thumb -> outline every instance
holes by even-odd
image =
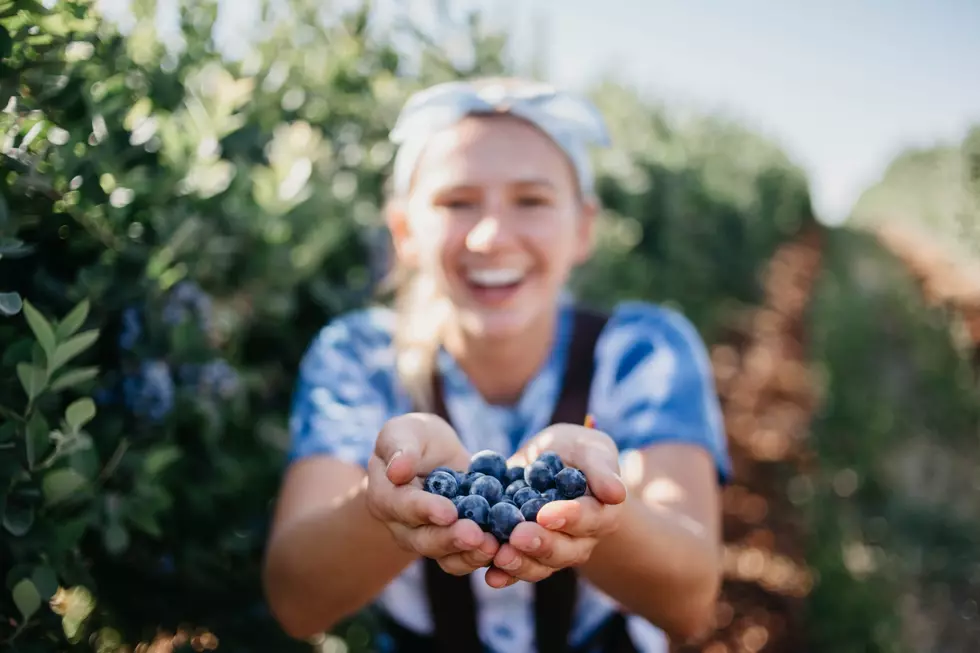
[[[422,442],[417,428],[413,428],[414,425],[403,417],[388,421],[380,432],[375,445],[375,454],[386,467],[386,475],[391,482],[396,485],[403,485],[412,481],[417,474],[422,454]]]

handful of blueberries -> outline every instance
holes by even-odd
[[[546,451],[527,467],[515,466],[508,468],[504,456],[490,450],[484,450],[474,455],[466,473],[446,467],[437,467],[424,480],[424,490],[451,499],[456,505],[459,519],[472,519],[483,531],[492,533],[500,543],[507,542],[515,527],[523,521],[535,521],[540,508],[551,501],[575,499],[588,493],[587,478],[580,469],[565,466],[556,452]]]

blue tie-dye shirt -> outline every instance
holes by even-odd
[[[589,407],[598,428],[611,435],[623,453],[661,442],[685,442],[702,446],[714,459],[722,481],[731,474],[723,422],[706,349],[694,326],[678,312],[650,303],[628,302],[615,307],[597,343]],[[412,402],[395,375],[392,329],[396,318],[390,309],[377,307],[348,313],[332,321],[317,336],[302,361],[290,422],[292,441],[290,460],[323,453],[366,468],[378,432],[386,420],[412,410]],[[573,306],[562,304],[553,353],[513,407],[487,404],[449,354],[441,350],[438,363],[444,378],[445,402],[452,422],[468,451],[492,449],[508,457],[547,425],[558,397],[573,320]],[[490,651],[514,653],[534,652],[533,588],[525,582],[503,589],[490,588],[484,581],[485,569],[470,576],[478,604],[480,636]],[[378,598],[378,604],[403,625],[422,633],[431,632],[431,623],[420,560],[394,579]],[[615,608],[615,602],[582,578],[571,639],[573,643],[585,640]],[[665,653],[668,649],[662,632],[638,617],[629,617],[629,631],[643,653]]]

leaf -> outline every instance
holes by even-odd
[[[51,362],[57,342],[54,331],[51,325],[45,318],[28,300],[23,300],[23,309],[24,315],[32,331],[45,354],[47,360]]]
[[[89,367],[79,368],[68,371],[60,375],[51,383],[50,387],[52,391],[60,391],[65,389],[88,381],[98,376],[99,367]]]
[[[17,374],[22,386],[27,394],[29,400],[33,401],[44,389],[47,379],[47,373],[43,368],[27,363],[19,363],[16,368]]]
[[[15,315],[21,311],[23,304],[20,295],[16,292],[7,292],[3,293],[0,293],[0,312],[7,316],[11,316]]]
[[[154,537],[160,537],[162,532],[155,514],[144,509],[136,509],[126,515],[128,521],[141,531]]]
[[[149,453],[145,458],[143,466],[144,473],[150,476],[154,476],[181,457],[181,452],[179,448],[171,446],[165,446],[156,449]]]
[[[53,568],[45,564],[34,569],[31,578],[40,596],[44,600],[49,600],[56,592],[59,586],[57,575]]]
[[[66,410],[65,417],[66,421],[73,431],[77,433],[81,428],[95,417],[96,413],[96,408],[94,402],[89,398],[81,398],[70,404]]]
[[[44,418],[39,412],[35,412],[27,424],[26,429],[26,439],[25,444],[28,467],[33,468],[36,463],[44,456],[50,444],[50,430],[49,426]]]
[[[78,334],[63,343],[59,344],[56,349],[53,358],[49,366],[49,372],[52,372],[59,368],[95,343],[99,335],[99,329],[92,329]]]
[[[75,334],[82,325],[88,316],[90,308],[89,300],[85,299],[80,302],[60,321],[55,330],[58,341],[62,341]]]
[[[29,532],[35,521],[35,510],[31,504],[16,502],[8,497],[3,512],[3,526],[10,534],[16,537],[20,537]]]
[[[73,469],[69,468],[64,468],[51,471],[45,475],[42,481],[42,490],[47,504],[56,504],[69,497],[74,493],[84,487],[87,483],[86,479]]]
[[[107,527],[104,533],[104,544],[107,550],[110,554],[117,555],[122,553],[128,548],[130,541],[129,533],[120,523],[113,523]]]
[[[33,582],[29,579],[23,579],[13,587],[12,594],[14,602],[26,622],[40,608],[41,602],[41,598]]]

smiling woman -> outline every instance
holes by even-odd
[[[322,330],[302,362],[291,421],[293,446],[268,547],[265,580],[270,605],[285,629],[296,637],[310,637],[371,602],[380,608],[389,626],[378,647],[393,651],[635,651],[666,652],[666,634],[684,640],[709,628],[720,581],[718,484],[730,474],[725,438],[704,345],[689,321],[664,307],[638,302],[618,305],[608,316],[591,313],[567,300],[564,290],[569,274],[590,255],[596,207],[586,147],[607,142],[604,124],[590,104],[546,86],[512,79],[441,84],[410,99],[391,135],[400,146],[387,215],[401,273],[397,309],[373,308],[341,316]],[[586,474],[588,495],[548,503],[500,542],[470,519],[461,519],[451,498],[423,491],[421,479],[440,466],[466,471],[473,453],[488,450],[504,455],[512,465],[528,463],[546,449]],[[596,419],[582,427],[587,411]]]

